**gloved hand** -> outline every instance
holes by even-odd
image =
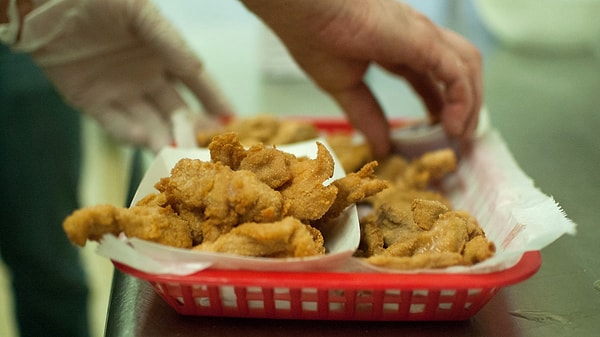
[[[377,64],[391,73],[402,77],[409,82],[422,100],[434,119],[441,121],[447,134],[467,142],[472,136],[476,128],[482,100],[482,62],[478,50],[465,39],[454,33],[437,26],[421,14],[402,2],[395,0],[312,0],[292,1],[270,0],[241,0],[247,8],[259,16],[280,38],[296,61],[318,86],[330,95],[346,113],[350,122],[366,136],[378,157],[384,157],[392,148],[388,123],[380,105],[364,80],[365,73],[371,64]]]
[[[190,125],[190,118],[206,127],[216,122],[220,117],[232,115],[233,111],[212,81],[199,58],[190,50],[182,37],[164,17],[150,0],[37,0],[36,8],[24,17],[19,40],[12,46],[13,50],[30,53],[68,103],[97,119],[101,125],[119,140],[138,145],[147,146],[156,151],[173,142],[172,118],[188,120],[177,124]],[[187,87],[205,108],[205,116],[192,112],[178,91],[180,85]]]

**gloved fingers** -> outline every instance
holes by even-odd
[[[376,158],[383,158],[391,151],[392,147],[389,129],[389,124],[380,105],[366,84],[362,83],[352,88],[337,92],[330,92],[330,95],[336,100],[347,116],[350,123],[364,135],[369,143]]]
[[[220,91],[207,74],[201,73],[193,81],[188,81],[188,86],[183,83],[194,96],[195,103],[202,105],[204,113],[215,120],[219,120],[223,117],[229,117],[233,115],[233,110],[230,106],[228,101],[224,98]],[[194,102],[187,101],[183,98],[182,94],[177,88],[176,79],[170,80],[163,77],[148,89],[145,95],[154,102],[163,113],[166,119],[175,111],[184,108],[189,110],[193,110]]]
[[[160,12],[150,0],[137,0],[134,5],[129,8],[132,21],[132,26],[138,37],[154,50],[163,60],[169,75],[185,84],[201,103],[208,114],[228,117],[233,115],[233,109],[218,87],[204,68],[202,61],[190,47],[178,31]]]
[[[165,120],[169,120],[173,112],[181,109],[188,108],[187,104],[175,87],[176,83],[168,80],[163,77],[160,77],[153,82],[145,91],[143,94],[146,99],[152,102]]]
[[[197,116],[201,116],[197,113],[194,113],[186,108],[180,108],[172,113],[170,117],[172,128],[174,141],[174,145],[181,148],[193,148],[197,146],[196,137],[196,124]]]
[[[174,140],[176,145],[183,148],[196,147],[197,144],[195,134],[198,130],[208,130],[221,128],[225,121],[221,119],[221,114],[204,114],[194,110],[190,105],[195,105],[190,102],[186,102],[181,94],[176,88],[177,83],[163,79],[156,82],[144,95],[149,100],[154,104],[164,119],[170,120],[172,127]]]
[[[171,121],[175,146],[182,148],[192,148],[197,147],[196,133],[201,130],[206,131],[221,129],[223,127],[222,122],[212,116],[193,112],[186,108],[181,108],[171,114]]]
[[[113,102],[107,105],[99,106],[93,108],[89,110],[90,114],[110,133],[117,139],[126,143],[150,148],[152,151],[157,152],[165,146],[171,144],[172,140],[170,126],[170,122],[162,117],[162,115],[153,105],[141,98],[131,98]]]
[[[190,76],[180,77],[181,80],[199,100],[203,107],[206,114],[221,118],[225,120],[234,116],[234,110],[213,79],[207,71],[200,69],[197,73]]]

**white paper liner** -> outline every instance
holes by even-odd
[[[351,206],[323,233],[327,253],[322,256],[280,259],[272,258],[256,258],[233,255],[202,252],[170,247],[134,238],[127,238],[123,235],[118,239],[111,235],[106,235],[97,248],[97,253],[146,273],[160,274],[187,275],[210,267],[221,269],[241,269],[267,271],[275,271],[333,270],[340,267],[350,258],[358,246],[360,238],[360,230],[356,206]],[[155,159],[144,176],[132,201],[132,206],[148,194],[157,192],[154,186],[159,179],[170,175],[170,171],[181,158],[189,158],[210,161],[210,152],[206,149],[182,149],[169,147],[162,150]],[[334,159],[334,175],[324,183],[326,185],[339,178],[345,176],[345,172],[324,138],[310,141],[276,147],[285,152],[314,159],[317,152],[316,141],[326,146]]]
[[[411,270],[396,270],[373,266],[361,259],[350,257],[358,245],[360,232],[355,207],[347,210],[345,221],[331,233],[327,233],[326,244],[330,253],[322,257],[289,259],[252,258],[218,254],[195,252],[163,246],[136,239],[124,240],[103,240],[98,249],[99,253],[146,273],[186,275],[205,268],[295,271],[321,270],[357,272],[408,273],[485,273],[504,270],[515,265],[525,252],[543,249],[564,234],[575,234],[575,224],[569,220],[554,199],[544,194],[534,186],[533,181],[520,169],[497,131],[491,128],[479,136],[469,151],[463,152],[457,171],[445,180],[441,187],[442,191],[450,200],[454,209],[466,210],[476,218],[490,240],[498,247],[494,257],[470,267],[458,266],[441,269]],[[142,181],[134,199],[134,203],[149,193],[155,192],[153,185],[161,177],[169,175],[170,168],[181,158],[211,159],[207,150],[183,150],[168,148],[159,154]],[[299,155],[315,156],[315,141],[277,147],[282,150]],[[334,178],[344,174],[336,159]]]

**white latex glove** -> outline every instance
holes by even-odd
[[[21,29],[20,39],[12,46],[13,50],[30,53],[68,103],[97,119],[101,125],[119,140],[148,147],[155,151],[173,142],[172,118],[181,126],[181,118],[189,120],[191,115],[195,121],[186,124],[190,127],[199,120],[205,125],[214,124],[220,117],[232,115],[232,110],[204,69],[201,61],[188,47],[182,37],[164,17],[150,0],[38,0],[35,9],[25,16]],[[193,114],[176,89],[182,83],[198,98],[207,115]]]

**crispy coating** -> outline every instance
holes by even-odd
[[[219,163],[219,162],[233,170],[237,170],[241,162],[246,156],[246,151],[242,144],[239,141],[237,134],[230,132],[216,135],[208,146],[210,153],[212,162]]]
[[[314,223],[316,227],[326,226],[330,221],[338,217],[346,208],[380,192],[389,186],[388,182],[378,179],[374,176],[374,172],[377,162],[373,161],[364,165],[358,172],[354,172],[336,180],[331,184],[337,187],[337,194],[333,203],[322,217],[318,221]]]
[[[293,174],[290,168],[292,162],[296,160],[295,156],[276,149],[272,147],[267,147],[262,144],[253,145],[246,153],[246,155],[239,165],[239,170],[247,170],[253,172],[260,180],[274,189],[278,188],[292,180]]]
[[[411,162],[397,155],[392,155],[384,160],[376,172],[377,176],[393,182],[399,188],[406,189],[425,190],[431,183],[441,179],[450,173],[456,170],[457,164],[457,159],[453,150],[449,149],[442,149],[423,154],[422,156]]]
[[[402,177],[404,173],[407,169],[410,164],[405,158],[400,156],[396,154],[392,154],[380,161],[375,173],[381,179],[387,180],[393,182],[395,182]]]
[[[334,203],[338,189],[334,184],[323,185],[333,175],[334,163],[331,155],[323,144],[317,143],[317,155],[315,159],[297,158],[274,147],[257,144],[246,150],[233,132],[215,136],[209,146],[211,153],[211,162],[194,159],[180,159],[172,169],[169,176],[161,178],[154,186],[159,192],[150,194],[128,209],[111,206],[101,206],[77,211],[65,220],[64,227],[72,241],[82,245],[88,240],[98,240],[106,233],[118,234],[122,232],[131,237],[137,237],[177,247],[189,248],[197,245],[198,249],[254,256],[282,257],[319,255],[325,253],[324,240],[320,230],[309,225],[309,221],[318,219],[324,215]],[[360,186],[360,179],[371,179],[372,169],[364,172],[349,180]]]
[[[411,209],[413,217],[413,220],[418,227],[424,230],[430,230],[433,226],[435,222],[439,219],[440,215],[448,211],[448,207],[444,204],[440,202],[434,200],[418,199],[414,199],[411,205]]]
[[[386,204],[379,208],[375,214],[367,217],[361,221],[361,231],[362,235],[360,249],[361,257],[366,257],[368,262],[380,266],[397,269],[440,268],[456,265],[470,265],[484,260],[492,256],[495,251],[495,245],[486,239],[484,234],[474,218],[464,211],[451,211],[442,203],[437,201],[416,199],[411,204],[411,216],[406,215],[405,207],[400,207],[396,204]]]
[[[292,257],[304,257],[318,255],[323,255],[325,251],[322,238],[315,240],[313,236],[316,232],[297,219],[291,217],[287,217],[278,222],[270,224],[258,223],[245,223],[240,225],[223,235],[213,242],[205,242],[195,247],[195,250],[210,252],[228,253],[246,256],[261,257],[275,257],[279,258]]]
[[[257,144],[275,145],[288,144],[317,138],[319,134],[318,130],[310,123],[306,121],[298,120],[282,119],[272,115],[262,114],[257,116],[235,119],[221,129],[207,130],[202,130],[196,134],[196,139],[199,146],[204,147],[208,146],[215,136],[225,133],[232,132],[237,134],[241,143],[245,146],[251,146]]]
[[[210,148],[211,162],[183,159],[173,168],[169,177],[162,178],[155,186],[159,192],[149,195],[132,208],[126,209],[105,205],[78,210],[65,220],[63,225],[70,239],[76,244],[84,245],[87,240],[98,240],[106,233],[120,233],[168,245],[207,251],[266,257],[298,257],[325,254],[324,240],[320,230],[337,217],[350,205],[366,201],[373,211],[361,219],[361,243],[355,255],[375,265],[395,269],[440,268],[456,265],[469,265],[483,261],[495,254],[495,247],[472,216],[464,211],[452,210],[449,201],[430,187],[456,169],[456,158],[452,150],[441,150],[428,153],[410,162],[396,155],[389,156],[379,165],[373,161],[368,144],[357,142],[349,135],[328,135],[327,139],[347,172],[354,172],[328,185],[324,184],[333,174],[333,158],[325,146],[317,142],[317,158],[296,157],[267,144],[284,144],[318,137],[318,132],[311,124],[295,121],[285,121],[266,115],[235,121],[223,129],[198,134],[198,144]]]
[[[280,188],[281,193],[286,202],[287,210],[287,214],[301,220],[316,220],[322,217],[332,205],[337,195],[337,187],[331,184],[324,187],[323,183],[333,175],[334,169],[334,162],[331,155],[323,144],[317,142],[317,159],[300,158],[289,166],[293,176],[291,181]]]
[[[375,160],[370,147],[365,141],[356,141],[352,135],[347,133],[334,133],[326,136],[327,142],[333,150],[342,166],[345,172],[354,172],[358,170],[367,163]]]
[[[385,247],[383,234],[380,228],[373,222],[368,221],[361,223],[361,237],[359,247],[357,251],[354,255],[357,257],[368,257],[383,254]]]
[[[63,227],[70,240],[79,246],[84,246],[87,240],[99,240],[105,234],[117,235],[122,232],[131,237],[135,237],[175,247],[190,248],[192,243],[187,223],[176,215],[170,207],[158,207],[138,206],[130,208],[122,208],[110,205],[98,205],[77,210],[64,220]]]
[[[289,121],[279,120],[277,132],[268,140],[267,140],[262,143],[274,145],[283,144],[288,144],[317,138],[319,134],[318,130],[310,123],[306,121],[302,121],[298,120],[294,121]]]
[[[169,203],[182,213],[187,210],[201,214],[201,235],[203,240],[214,241],[222,234],[226,233],[240,223],[252,221],[259,222],[269,222],[276,221],[282,218],[284,213],[284,204],[281,194],[262,182],[251,172],[243,170],[235,171],[219,162],[215,163],[189,159],[182,159],[173,168],[169,177],[162,178],[155,186],[160,192],[164,193]]]
[[[462,264],[463,258],[460,253],[444,252],[434,252],[430,253],[426,253],[409,257],[388,256],[382,255],[375,255],[367,258],[366,261],[376,266],[392,269],[403,270],[408,270],[432,268],[444,268]]]
[[[121,225],[116,221],[118,209],[111,205],[99,205],[94,207],[81,209],[75,211],[63,221],[63,228],[67,235],[72,242],[80,246],[84,246],[88,238],[92,240],[99,240],[104,234],[111,233],[117,236],[121,231]]]
[[[473,237],[470,241],[466,243],[463,253],[463,259],[465,265],[471,265],[485,260],[493,256],[496,250],[495,245],[491,242],[486,239],[484,235],[478,235]]]

